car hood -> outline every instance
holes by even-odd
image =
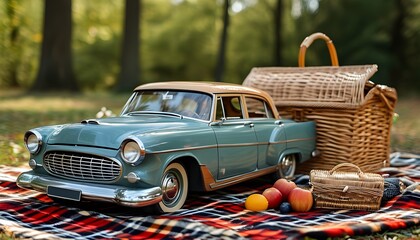
[[[94,146],[115,149],[119,148],[123,140],[130,136],[134,135],[138,136],[144,134],[160,131],[170,131],[173,129],[182,129],[189,122],[194,121],[192,120],[182,119],[170,117],[155,117],[151,116],[139,117],[128,117],[122,117],[99,119],[84,120],[81,123],[64,125],[60,128],[56,129],[48,138],[48,144],[80,145],[81,146]]]

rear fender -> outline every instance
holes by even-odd
[[[282,158],[288,155],[296,155],[296,159],[297,163],[301,162],[302,156],[302,154],[300,150],[296,148],[290,148],[292,149],[288,149],[284,151],[279,155],[277,163],[279,163]]]

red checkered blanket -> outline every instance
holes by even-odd
[[[18,173],[26,169],[13,168],[2,166],[0,176],[0,230],[19,238],[28,238],[49,239],[60,238],[83,239],[112,238],[142,239],[169,238],[197,238],[204,239],[209,238],[236,239],[259,238],[282,239],[298,239],[306,237],[319,238],[368,235],[372,233],[388,231],[416,226],[420,227],[420,190],[415,186],[420,180],[420,165],[416,159],[400,159],[393,162],[399,166],[383,169],[382,173],[411,180],[416,183],[411,188],[400,195],[392,199],[379,210],[374,212],[350,210],[340,210],[314,209],[307,213],[298,213],[282,214],[277,210],[273,209],[261,212],[252,212],[244,209],[244,201],[251,193],[261,192],[273,183],[272,179],[261,178],[210,193],[190,194],[186,204],[183,209],[171,214],[153,215],[144,212],[145,209],[129,208],[122,207],[111,204],[86,202],[61,204],[54,202],[46,195],[17,187],[14,181]]]

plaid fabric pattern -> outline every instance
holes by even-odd
[[[213,192],[205,193],[191,193],[183,209],[171,214],[151,215],[142,208],[127,208],[105,203],[90,202],[70,203],[61,204],[53,201],[46,195],[17,187],[14,180],[18,173],[24,170],[2,166],[0,176],[0,231],[11,233],[18,238],[49,239],[69,238],[74,239],[96,239],[100,238],[155,239],[167,238],[188,239],[194,238],[205,239],[298,239],[306,237],[319,238],[365,235],[377,232],[388,231],[415,226],[420,226],[420,190],[415,187],[392,199],[378,211],[372,212],[365,211],[345,210],[314,209],[307,213],[298,213],[282,214],[277,210],[272,209],[261,212],[252,212],[244,209],[244,202],[246,197],[253,193],[261,192],[272,185],[273,180],[267,177],[258,179]],[[384,169],[383,173],[406,178],[414,182],[419,182],[420,164],[409,164],[404,166]]]

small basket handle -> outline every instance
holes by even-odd
[[[339,66],[338,59],[335,47],[331,39],[326,35],[322,33],[318,32],[318,33],[311,34],[310,36],[306,37],[300,46],[300,48],[298,62],[299,67],[305,67],[305,59],[306,49],[311,45],[314,40],[318,39],[322,39],[326,42],[329,52],[332,64],[332,66]]]
[[[363,175],[363,173],[361,169],[357,166],[351,163],[343,163],[336,165],[334,168],[329,171],[330,176],[331,175],[335,173],[334,172],[338,169],[342,167],[350,167],[354,168],[358,170],[358,175],[361,176]]]

